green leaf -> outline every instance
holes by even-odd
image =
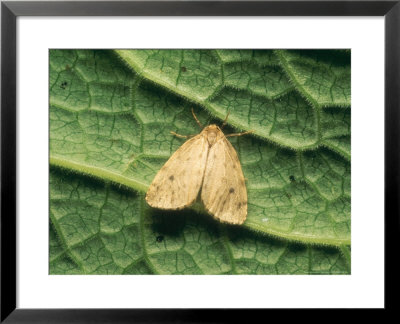
[[[350,161],[350,109],[344,109],[341,113],[339,109],[332,109],[332,107],[350,108],[351,102],[351,83],[350,56],[347,52],[324,50],[292,51],[286,51],[278,50],[274,52],[279,57],[281,65],[289,76],[291,81],[295,86],[298,91],[315,109],[319,116],[320,139],[319,143],[341,154]],[[328,106],[329,109],[320,109]]]
[[[50,243],[50,273],[57,274],[219,274],[341,274],[349,272],[347,260],[343,253],[334,248],[310,246],[292,243],[260,235],[248,230],[219,224],[210,218],[189,211],[177,212],[155,212],[146,205],[142,195],[107,184],[63,171],[55,170],[51,172]]]
[[[295,63],[289,67],[288,51],[182,50],[87,51],[51,50],[50,55],[50,152],[51,178],[50,223],[51,273],[349,273],[350,215],[350,109],[332,103],[328,108],[324,102],[316,106],[303,92],[306,86],[300,86],[294,75],[302,75]],[[156,173],[183,141],[170,135],[171,130],[183,134],[195,134],[200,131],[189,109],[194,109],[203,124],[218,123],[230,112],[225,133],[251,129],[256,133],[231,140],[238,152],[247,182],[249,206],[247,221],[239,228],[218,224],[197,205],[192,209],[174,213],[160,213],[147,207],[142,197]],[[307,56],[307,64],[319,66],[324,55],[299,50],[294,54]],[[341,70],[350,72],[350,67],[341,56]],[[157,242],[157,236],[163,237],[162,242]],[[323,244],[319,248],[309,243]]]

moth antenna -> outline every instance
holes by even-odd
[[[190,136],[186,135],[182,135],[172,131],[170,133],[174,135],[175,136],[182,138],[187,138]]]
[[[191,109],[192,113],[192,114],[195,120],[201,129],[205,128],[203,126],[198,119],[194,112],[193,108]]]
[[[255,131],[251,130],[249,131],[248,131],[240,133],[234,133],[226,135],[225,137],[229,137],[240,136],[252,133]]]
[[[223,122],[223,123],[220,128],[223,129],[223,128],[226,124],[228,117],[230,113],[230,111],[228,111],[228,112]]]

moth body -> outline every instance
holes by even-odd
[[[216,125],[209,125],[203,129],[201,133],[188,140],[173,154],[156,175],[148,190],[145,198],[148,204],[154,208],[176,210],[189,206],[194,202],[201,191],[201,199],[206,210],[217,219],[223,222],[234,224],[241,224],[245,221],[247,214],[247,193],[243,174],[237,154],[231,143],[227,140],[221,129]]]

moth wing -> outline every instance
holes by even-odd
[[[187,140],[169,159],[159,171],[155,177],[148,190],[145,198],[148,204],[153,207],[163,209],[181,209],[193,203],[199,192],[203,178],[206,163],[208,147],[207,139],[204,135],[200,134],[191,139]]]
[[[237,154],[231,143],[224,137],[214,144],[209,150],[202,188],[201,197],[206,210],[216,218],[223,222],[234,224],[241,224],[245,221],[247,214],[247,193],[243,174]]]

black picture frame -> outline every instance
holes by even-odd
[[[399,159],[400,151],[399,138],[400,116],[399,112],[400,92],[400,0],[390,1],[262,1],[134,1],[122,2],[102,1],[83,2],[37,1],[21,2],[5,1],[1,3],[1,318],[1,322],[10,323],[86,323],[91,322],[95,323],[160,322],[236,322],[244,313],[247,318],[257,316],[248,312],[262,312],[263,310],[218,310],[150,309],[23,309],[16,308],[16,165],[16,43],[17,39],[16,20],[18,16],[384,16],[385,20],[385,310],[396,309],[395,290],[399,282],[395,267],[391,265],[398,254],[397,248],[400,224],[399,219]]]

